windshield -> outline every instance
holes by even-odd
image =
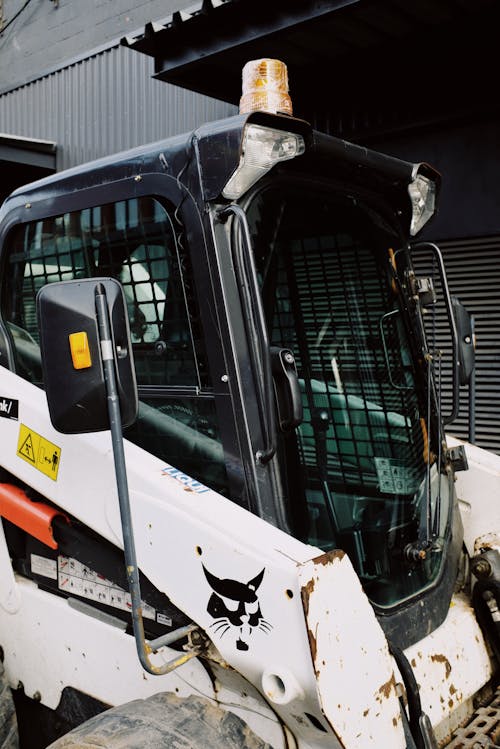
[[[278,456],[287,491],[295,536],[326,550],[336,547],[347,551],[373,603],[388,607],[426,588],[437,577],[441,553],[435,550],[425,562],[411,563],[406,560],[404,548],[417,539],[427,491],[431,496],[431,510],[437,506],[439,492],[442,517],[448,515],[443,507],[446,483],[441,481],[429,437],[427,403],[424,380],[418,382],[393,272],[393,252],[400,240],[383,218],[354,199],[340,200],[315,188],[282,184],[259,192],[246,209],[261,283],[271,346],[291,349],[295,357],[304,410],[303,421],[296,429],[280,435]]]

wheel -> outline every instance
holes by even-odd
[[[220,708],[204,698],[195,697],[182,699],[166,693],[160,693],[144,700],[138,700],[110,709],[87,721],[50,745],[48,749],[223,749],[271,749],[270,745],[258,738],[244,721],[235,715]]]
[[[16,714],[11,690],[6,679],[3,665],[0,661],[0,749],[19,749],[19,743]]]

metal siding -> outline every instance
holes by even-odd
[[[452,293],[458,297],[474,317],[477,343],[476,354],[476,387],[475,410],[476,444],[500,454],[500,341],[498,332],[500,328],[500,237],[496,237],[439,243],[445,258],[448,280]],[[468,431],[468,420],[467,416],[468,398],[464,397],[464,404],[455,428],[449,430],[460,436],[466,438]],[[466,396],[466,387],[462,394]]]
[[[442,241],[438,243],[443,253],[451,295],[459,298],[469,312],[474,316],[476,341],[475,394],[475,443],[479,446],[500,454],[500,340],[498,334],[500,326],[500,236],[485,238],[472,238],[455,241]],[[442,402],[444,411],[449,412],[451,404],[451,341],[449,327],[445,319],[441,290],[437,287],[438,301],[435,318],[430,310],[427,319],[429,337],[432,341],[433,318],[436,322],[435,349],[442,351]],[[449,433],[467,441],[469,434],[469,391],[467,386],[460,388],[460,411],[458,419],[446,428]],[[427,275],[432,272],[428,262],[417,263],[419,274]]]
[[[0,96],[0,131],[28,137],[48,139],[58,142],[57,169],[61,170],[112,153],[193,129],[205,122],[222,118],[235,113],[235,107],[152,79],[152,60],[122,47],[114,47]]]

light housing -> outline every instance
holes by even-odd
[[[258,111],[264,111],[276,114],[280,112],[292,116],[293,112],[291,99],[289,95],[287,66],[280,60],[265,58],[257,60],[253,60],[246,63],[242,72],[242,96],[240,100],[240,114]]]
[[[413,181],[408,184],[408,191],[412,207],[412,216],[410,226],[410,235],[415,236],[433,215],[435,211],[437,189],[435,181],[421,174],[417,173]]]
[[[222,194],[225,198],[234,200],[239,198],[254,184],[269,171],[276,163],[292,159],[304,153],[305,149],[304,138],[298,134],[254,124],[247,124],[243,132],[240,162],[223,189]]]

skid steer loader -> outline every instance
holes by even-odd
[[[407,163],[319,133],[290,114],[270,113],[259,97],[258,109],[200,127],[194,132],[81,166],[19,189],[6,200],[0,212],[0,467],[0,641],[3,664],[2,709],[7,718],[2,747],[14,746],[12,692],[23,747],[271,747],[275,749],[417,749],[497,746],[500,567],[498,553],[500,458],[446,437],[443,429],[457,417],[459,392],[473,369],[473,339],[466,310],[451,299],[439,248],[413,240],[436,210],[440,176],[427,164]],[[441,301],[452,352],[451,408],[442,406],[438,353],[426,332],[424,312]],[[424,251],[431,255],[437,282],[415,270]]]

